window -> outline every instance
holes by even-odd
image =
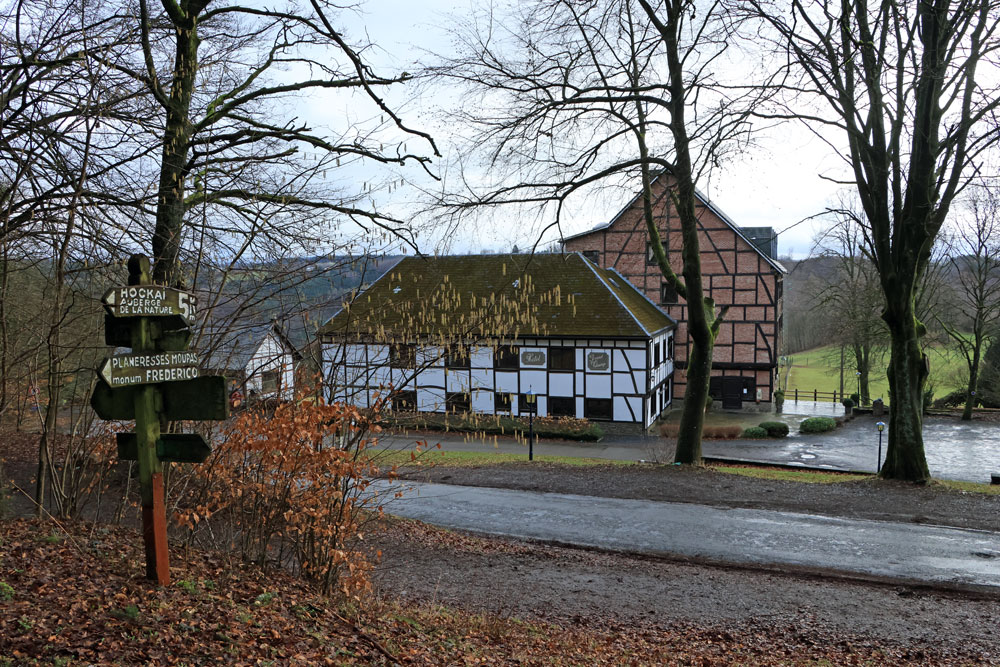
[[[549,416],[558,417],[576,417],[576,402],[574,397],[548,397],[548,412]]]
[[[269,370],[261,372],[261,394],[273,394],[278,392],[280,387],[280,372],[277,370]]]
[[[650,240],[646,244],[646,265],[656,265],[657,261],[655,256],[653,244]]]
[[[457,345],[447,347],[445,354],[445,368],[469,368],[469,356],[467,347]]]
[[[446,395],[446,409],[448,412],[463,413],[469,412],[470,408],[470,401],[469,394],[465,392],[453,392]]]
[[[389,360],[390,366],[394,368],[411,369],[415,368],[416,364],[416,346],[413,344],[391,344],[389,350]]]
[[[588,419],[609,421],[613,419],[613,406],[612,399],[606,399],[586,398],[584,402],[584,416]]]
[[[667,282],[662,282],[660,292],[660,304],[664,304],[664,305],[677,303],[678,299],[677,291],[674,286]]]
[[[499,346],[494,353],[494,369],[510,369],[517,370],[519,367],[518,349],[512,346]]]
[[[582,252],[583,256],[590,261],[596,265],[600,264],[600,250],[588,250]]]
[[[654,359],[653,366],[654,368],[658,367],[661,363],[661,343],[658,342],[654,344]]]
[[[554,370],[575,370],[575,348],[569,347],[551,347],[549,350],[548,361],[549,359],[549,369]]]
[[[673,336],[670,336],[667,341],[667,348],[666,359],[674,359],[674,340]]]
[[[507,412],[511,412],[511,393],[497,392],[494,395],[494,413]]]
[[[533,413],[537,413],[538,395],[534,394],[530,395],[526,394],[519,394],[518,407],[519,413],[524,414]]]
[[[742,377],[742,393],[744,400],[754,400],[756,397],[756,377]]]
[[[410,391],[400,391],[395,393],[392,397],[392,408],[394,411],[407,412],[415,411],[417,404],[417,393],[414,389]]]

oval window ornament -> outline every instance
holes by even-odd
[[[546,362],[546,355],[545,351],[537,350],[524,350],[521,354],[521,364],[524,366],[545,366]]]
[[[591,371],[607,371],[610,367],[610,355],[606,352],[589,352],[587,355],[587,369]]]

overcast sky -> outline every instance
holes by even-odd
[[[809,253],[822,222],[803,220],[819,213],[835,199],[839,187],[822,177],[843,176],[843,167],[829,149],[803,128],[790,125],[759,139],[760,146],[739,160],[713,172],[711,182],[698,183],[699,188],[740,226],[770,226],[779,232],[779,255],[801,257]],[[359,35],[366,32],[380,51],[366,53],[369,62],[393,69],[413,71],[422,49],[441,50],[449,43],[443,29],[449,17],[467,11],[471,0],[369,0],[359,16],[344,14],[342,24],[349,34]],[[517,225],[500,225],[488,230],[463,230],[451,243],[451,251],[474,252],[485,249],[509,250],[511,246],[530,247],[533,240],[530,233],[522,230],[518,236]],[[404,118],[412,125],[433,132],[446,156],[449,150],[447,138],[434,132],[433,120],[418,102],[404,109]],[[603,220],[580,216],[563,225],[563,233],[567,235],[582,231]],[[336,107],[320,103],[311,111],[320,115],[336,112]],[[394,192],[394,198],[406,196],[403,188]],[[392,99],[398,104],[404,99],[394,95]]]

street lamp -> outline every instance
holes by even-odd
[[[881,466],[882,435],[886,425],[884,422],[880,421],[876,424],[879,434],[879,445],[878,449],[877,470],[879,474]]]
[[[858,387],[857,391],[859,399],[859,405],[861,401],[860,381],[861,373],[861,372],[856,370],[857,386]]]
[[[526,402],[529,414],[529,461],[533,461],[533,417],[536,411],[536,398],[529,387],[526,397]]]

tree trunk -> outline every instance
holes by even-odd
[[[181,244],[185,209],[185,182],[191,134],[190,110],[198,64],[199,40],[193,18],[190,26],[176,26],[176,51],[172,85],[169,99],[166,105],[166,123],[164,131],[155,227],[152,243],[153,261],[152,279],[155,284],[170,285],[177,281],[177,262]]]
[[[689,464],[700,464],[702,457],[702,436],[711,370],[712,346],[698,345],[692,341],[689,350],[687,373],[687,387],[685,393],[674,460],[678,463]]]
[[[890,395],[889,429],[887,455],[880,474],[883,478],[897,479],[925,483],[930,477],[926,461],[922,437],[923,393],[928,372],[926,358],[918,344],[921,326],[913,316],[912,309],[903,307],[901,316],[892,316],[887,312],[886,320],[889,325],[892,344],[888,376]]]
[[[860,401],[859,405],[868,405],[870,402],[870,359],[871,349],[869,345],[857,343],[853,345],[857,371],[861,374],[858,376],[858,393],[860,397]]]
[[[6,411],[10,401],[9,392],[9,354],[8,315],[6,306],[9,281],[9,255],[7,241],[0,241],[2,249],[0,276],[0,420]]]
[[[976,402],[976,393],[978,389],[978,381],[979,369],[981,361],[981,339],[977,338],[973,351],[973,362],[970,368],[970,374],[965,405],[961,419],[964,421],[971,421],[973,412]]]

